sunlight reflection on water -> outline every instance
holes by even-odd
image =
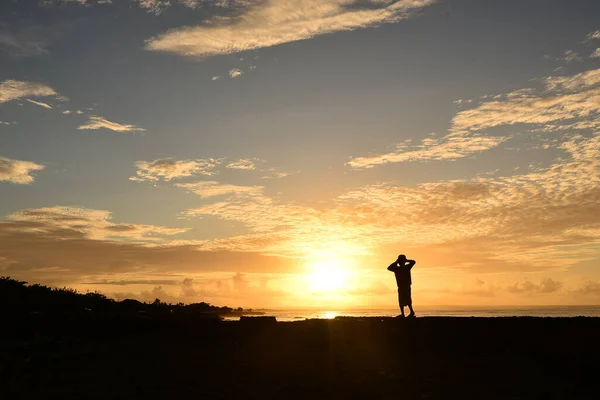
[[[544,307],[538,306],[506,307],[471,307],[449,306],[423,306],[415,309],[418,317],[436,316],[451,317],[508,317],[523,316],[546,317],[574,317],[579,316],[600,317],[600,306],[548,306]],[[393,317],[398,315],[398,309],[374,309],[325,311],[321,310],[300,310],[266,309],[261,311],[266,315],[275,316],[278,321],[297,321],[307,319],[333,319],[339,316],[360,317]],[[240,316],[229,318],[225,317],[226,320],[238,320]]]

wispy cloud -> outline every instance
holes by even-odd
[[[0,83],[0,103],[8,102],[14,100],[22,98],[52,96],[56,95],[56,91],[48,86],[40,83],[24,81],[11,80],[7,80]]]
[[[241,70],[236,68],[229,70],[229,76],[232,78],[236,78],[242,75],[243,75],[244,72]]]
[[[31,103],[47,109],[53,109],[51,108],[53,107],[46,103],[33,100],[29,99],[27,99],[25,100]]]
[[[214,174],[214,169],[219,161],[215,159],[197,160],[174,160],[169,158],[167,159],[160,159],[149,162],[145,161],[139,161],[135,163],[138,169],[135,176],[128,179],[134,181],[157,181],[161,179],[168,181],[175,179],[193,176],[194,175],[202,175],[209,176]]]
[[[16,160],[3,157],[0,157],[0,181],[6,181],[17,184],[28,184],[34,181],[34,176],[31,174],[36,171],[42,170],[46,167],[43,165],[28,161]]]
[[[43,229],[50,231],[58,229],[70,230],[84,234],[86,237],[97,240],[104,240],[112,238],[118,238],[144,242],[154,242],[165,236],[171,236],[186,232],[188,229],[170,228],[154,225],[111,223],[111,212],[104,210],[99,210],[68,206],[51,207],[32,209],[23,209],[9,215],[8,220],[12,221],[37,223],[29,228],[39,231]],[[22,229],[27,229],[24,225]]]
[[[219,79],[221,77],[219,76],[214,76],[210,79],[213,81],[215,81]]]
[[[256,169],[256,165],[255,160],[249,159],[241,159],[230,163],[226,165],[226,168],[232,169],[245,170],[252,170]]]
[[[81,125],[76,128],[82,130],[88,130],[107,129],[118,132],[124,132],[145,131],[145,129],[129,124],[122,124],[110,121],[102,117],[96,116],[91,116],[86,124]]]
[[[262,176],[261,179],[277,179],[287,177],[292,175],[291,173],[287,172],[280,172],[272,169],[265,171],[269,173],[270,174]]]
[[[261,194],[264,188],[260,186],[241,186],[221,183],[216,181],[203,181],[200,182],[180,184],[176,184],[177,187],[185,188],[186,189],[202,198],[207,198],[226,195],[249,196],[256,196]]]
[[[578,61],[576,62],[582,61],[582,57],[576,52],[573,50],[566,50],[563,55],[557,58],[558,61],[563,61],[568,64],[572,63]]]
[[[416,11],[435,2],[435,0],[367,0],[359,2],[352,0],[333,0],[324,2],[320,0],[273,0],[267,2],[253,1],[240,16],[229,18],[217,18],[199,26],[174,29],[149,40],[146,47],[148,50],[170,52],[186,56],[212,56],[262,48],[311,38],[321,35],[339,31],[345,31],[374,26],[385,23],[391,23],[408,18]]]
[[[398,144],[395,151],[366,157],[358,157],[350,160],[347,165],[353,168],[371,168],[377,165],[389,163],[440,160],[455,160],[480,152],[494,148],[507,139],[504,137],[499,137],[453,133],[442,139],[424,139],[419,146],[412,147],[407,144]]]
[[[600,58],[600,48],[597,48],[591,55],[590,57],[593,58]]]
[[[586,40],[586,41],[595,40],[600,40],[600,30],[596,31],[591,33],[587,35]]]

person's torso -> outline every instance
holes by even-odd
[[[412,284],[411,277],[411,273],[410,268],[409,268],[405,266],[401,266],[395,271],[394,271],[397,284],[398,287],[403,286],[410,285]]]

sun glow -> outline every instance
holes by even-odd
[[[310,291],[323,294],[337,294],[347,287],[349,279],[351,276],[351,266],[340,259],[327,259],[325,260],[320,260],[311,264],[310,265],[310,271],[306,276],[307,284]]]

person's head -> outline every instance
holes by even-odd
[[[404,254],[400,254],[398,257],[397,261],[400,262],[406,262],[407,260],[406,256]]]

